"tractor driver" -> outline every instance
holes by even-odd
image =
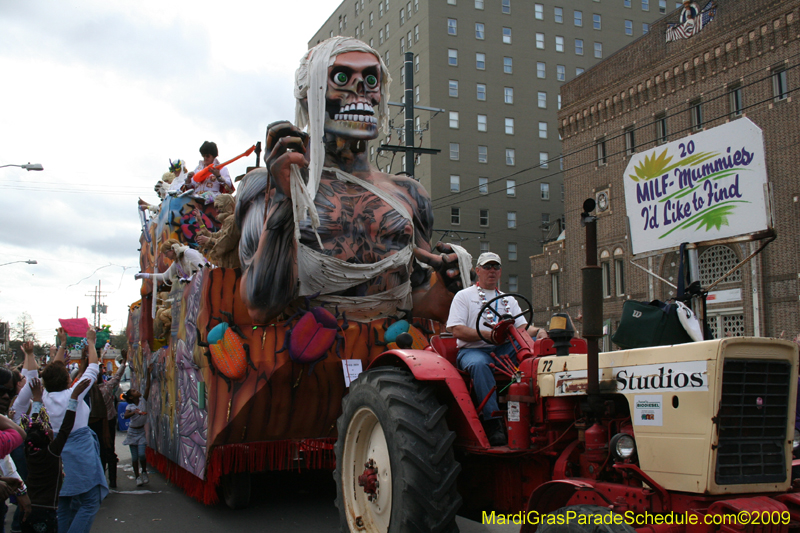
[[[503,426],[503,419],[495,417],[494,413],[499,410],[496,392],[492,390],[496,383],[490,364],[494,362],[490,354],[494,352],[497,356],[508,355],[517,364],[516,354],[511,341],[498,345],[492,345],[481,340],[475,327],[481,308],[489,301],[503,293],[497,288],[501,277],[501,259],[496,253],[487,252],[479,256],[476,268],[477,280],[475,284],[458,292],[452,301],[446,329],[456,337],[459,350],[457,358],[457,368],[470,372],[478,404],[491,393],[482,410],[484,428],[492,446],[506,445],[507,441]],[[515,297],[497,299],[492,306],[501,315],[506,314],[517,315],[522,312]],[[524,337],[530,338],[527,331],[528,322],[521,316],[516,319],[515,326]],[[495,325],[498,320],[498,315],[487,310],[481,322]],[[546,335],[546,331],[540,328],[537,332],[537,339]],[[482,328],[484,338],[488,336],[490,330]]]

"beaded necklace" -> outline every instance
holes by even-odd
[[[493,326],[497,323],[498,314],[491,312],[490,308],[486,308],[485,315],[486,320]],[[475,282],[480,300],[481,308],[487,303],[486,295],[483,289],[480,287],[479,282]],[[504,296],[501,300],[507,314],[511,314],[510,306],[507,297]],[[504,294],[498,289],[494,289],[498,296]],[[495,300],[495,311],[497,311],[497,303]]]

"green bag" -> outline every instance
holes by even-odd
[[[669,304],[655,300],[649,303],[629,300],[624,302],[621,320],[618,328],[611,338],[612,342],[621,348],[626,349],[687,343],[693,341],[680,322],[677,312],[677,304]]]

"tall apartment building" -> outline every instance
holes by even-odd
[[[419,110],[415,113],[416,145],[441,150],[438,155],[418,155],[415,175],[431,194],[435,217],[435,239],[462,245],[475,257],[486,250],[498,253],[503,258],[503,290],[531,295],[530,256],[540,253],[543,241],[557,238],[563,226],[564,200],[560,160],[561,144],[557,128],[561,85],[649,31],[649,24],[668,10],[667,0],[402,0],[344,0],[310,41],[309,48],[334,35],[349,35],[367,42],[381,54],[392,75],[391,101],[401,102],[404,86],[404,53],[414,53],[414,105],[444,109],[443,114]],[[405,167],[403,154],[377,153],[378,144],[403,144],[399,129],[388,139],[382,137],[369,148],[372,162],[383,170],[399,174]],[[393,106],[394,126],[403,128],[403,109]]]
[[[617,328],[625,300],[667,300],[676,296],[676,289],[663,281],[678,284],[679,255],[673,250],[643,258],[633,257],[630,252],[623,176],[633,154],[682,139],[691,142],[693,135],[727,123],[748,119],[762,130],[776,240],[717,285],[709,296],[707,315],[711,331],[716,338],[747,335],[794,338],[800,334],[800,182],[797,170],[800,165],[800,107],[795,93],[800,85],[800,0],[716,0],[716,16],[701,32],[687,39],[665,42],[668,24],[680,21],[677,10],[652,26],[651,32],[563,88],[564,105],[558,126],[564,140],[567,223],[566,238],[546,245],[543,253],[531,259],[536,307],[534,321],[543,324],[558,310],[581,316],[581,267],[585,262],[585,233],[578,222],[583,200],[596,197],[598,261],[602,269],[605,330],[604,349],[611,350],[610,336]],[[706,289],[759,249],[760,242],[710,242],[698,248],[699,280]],[[630,264],[631,259],[660,276],[657,280]],[[703,232],[697,228],[698,241],[703,241]]]

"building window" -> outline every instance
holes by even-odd
[[[508,147],[505,151],[506,157],[505,156],[507,166],[514,166],[515,164],[515,150],[513,149],[508,149]]]
[[[729,86],[729,99],[730,111],[733,118],[741,116],[743,112],[742,93],[742,89],[741,84],[737,83]]]
[[[557,65],[557,81],[565,81],[565,66],[563,65]]]
[[[507,104],[513,104],[514,98],[514,89],[510,87],[505,87],[504,90],[504,103]]]
[[[457,5],[457,0],[447,0],[447,4],[452,5]]]
[[[611,297],[611,273],[610,264],[607,260],[601,263],[602,273],[602,289],[603,297],[607,298]]]
[[[504,73],[509,74],[511,74],[513,70],[513,66],[512,59],[511,57],[504,57],[503,65]]]
[[[420,86],[418,85],[416,86],[415,87],[415,103],[419,103],[420,101]]]
[[[382,45],[384,41],[384,36],[383,29],[380,29],[379,32],[379,44]]]
[[[550,273],[551,283],[552,306],[560,306],[560,274],[557,270]]]
[[[450,178],[450,191],[453,192],[460,192],[460,176],[456,175],[451,175]]]
[[[546,101],[547,97],[546,92],[540,91],[538,91],[537,96],[538,108],[545,109],[546,109]]]
[[[545,37],[543,33],[536,33],[535,37],[536,43],[536,48],[539,49],[545,49]]]
[[[482,101],[486,101],[486,85],[484,84],[477,84],[476,89],[477,87],[477,100]]]
[[[773,80],[773,96],[776,101],[787,99],[788,95],[788,87],[787,72],[784,64],[777,67],[773,67],[772,82]]]
[[[649,0],[642,0],[642,10],[645,11],[649,11]]]
[[[372,28],[373,26],[374,21],[373,12],[370,12],[369,15],[369,27]]]
[[[512,118],[505,118],[505,134],[509,135],[513,135],[514,133],[514,119]]]
[[[419,8],[419,0],[414,0],[414,12],[418,12]]]
[[[480,252],[481,254],[490,252],[490,243],[487,241],[483,241],[481,242],[480,243]]]
[[[475,9],[483,10],[484,8],[484,0],[475,0]]]
[[[507,227],[510,229],[515,229],[517,225],[517,223],[516,212],[512,211],[508,211],[510,212],[507,212]]]
[[[695,100],[690,103],[690,107],[691,123],[693,131],[699,131],[703,129],[703,119],[702,102],[699,100]]]
[[[405,10],[403,9],[401,9],[399,14],[400,22],[401,27],[405,22]]]
[[[511,12],[511,0],[501,0],[501,9],[503,14],[510,14]]]
[[[624,0],[624,7],[629,8],[631,8],[631,0]]]
[[[510,275],[508,281],[508,291],[512,293],[517,292],[518,290],[518,276],[516,275]]]
[[[478,184],[479,194],[485,195],[488,194],[488,178],[483,177],[479,177],[478,180]]]
[[[662,144],[666,143],[668,139],[667,122],[666,113],[661,113],[655,116],[656,138],[657,144]]]
[[[484,164],[488,163],[488,147],[479,145],[478,148],[478,162]]]
[[[593,14],[593,29],[596,30],[601,30],[601,15],[599,14]]]
[[[636,150],[635,135],[635,131],[633,126],[626,128],[624,133],[625,141],[626,155],[631,156]]]
[[[603,54],[602,43],[598,42],[594,42],[594,57],[597,58],[602,58]]]
[[[549,154],[546,152],[540,152],[539,155],[539,166],[544,169],[548,168],[549,164]]]
[[[452,129],[458,129],[459,125],[459,113],[457,112],[453,111],[449,112],[449,127]]]
[[[447,18],[447,31],[448,35],[452,35],[453,36],[457,35],[457,21],[458,20],[449,18],[448,20]]]
[[[644,23],[643,22],[642,27],[643,34],[648,34],[649,32],[649,25],[648,23]]]
[[[406,39],[402,38],[400,40],[400,50],[402,56],[405,52],[405,40]],[[404,68],[403,71],[404,73]]]
[[[578,10],[574,11],[574,25],[578,27],[582,27],[582,11],[576,11]]]
[[[564,37],[562,36],[556,36],[555,39],[555,46],[556,52],[564,52]]]
[[[537,78],[542,79],[546,78],[546,64],[543,62],[537,62]]]
[[[559,7],[555,7],[554,10],[554,21],[557,23],[563,23],[563,8]]]
[[[508,243],[508,260],[511,261],[517,261],[517,243]]]
[[[454,49],[448,49],[448,64],[451,66],[457,66],[458,62],[458,51]]]
[[[454,225],[460,225],[460,208],[455,207],[451,207],[451,224]]]
[[[580,67],[576,67],[576,77],[584,73],[585,71],[584,69]],[[560,100],[559,102],[559,110],[560,108]],[[560,99],[560,94],[559,97]]]
[[[561,110],[561,95],[560,92],[557,96],[557,110]],[[577,76],[577,73],[576,74]]]
[[[506,193],[508,197],[515,197],[516,195],[516,180],[508,179],[506,181]]]
[[[476,69],[481,70],[485,70],[485,65],[486,61],[485,57],[485,53],[476,53]]]
[[[486,132],[487,130],[487,117],[486,115],[478,114],[477,117],[477,128],[479,132]]]
[[[449,96],[452,97],[458,97],[458,81],[456,80],[449,80]]]
[[[622,296],[625,294],[624,275],[624,259],[618,258],[614,260],[615,274],[616,296]]]
[[[485,38],[485,27],[483,23],[476,23],[475,25],[475,29],[476,39],[480,40],[484,40]]]
[[[454,160],[455,161],[459,160],[459,144],[457,143],[450,143],[450,160]]]
[[[596,144],[597,155],[597,159],[598,165],[605,165],[607,162],[606,139],[604,138],[599,139]]]
[[[584,51],[584,44],[582,39],[575,39],[575,54],[578,55],[583,55]]]
[[[389,24],[388,22],[385,26],[385,31],[387,41],[389,38]]]
[[[479,212],[479,225],[483,227],[485,227],[489,225],[489,210],[487,209],[480,209]]]
[[[389,50],[387,50],[384,55],[384,60],[387,66],[388,66],[390,62],[389,60],[390,54]]]
[[[410,19],[412,15],[412,8],[410,0],[407,4],[407,17],[410,21]]]
[[[546,139],[548,135],[548,133],[547,122],[543,122],[541,120],[538,124],[538,130],[539,134],[538,134],[540,139]]]
[[[540,186],[540,196],[542,200],[549,200],[550,198],[550,187],[548,183],[541,183]]]
[[[626,35],[631,36],[633,35],[633,21],[631,20],[626,20],[624,21],[625,33]]]
[[[418,42],[419,40],[419,25],[415,25],[414,30],[414,42]]]
[[[542,213],[541,216],[541,228],[547,231],[549,231],[551,226],[550,214],[548,213]]]
[[[419,55],[416,55],[414,61],[414,66],[415,72],[419,72],[420,64]],[[457,63],[457,50],[456,52],[456,65]]]
[[[410,30],[407,34],[407,46],[409,51],[412,45],[412,33]]]
[[[502,27],[502,40],[504,44],[511,44],[511,28],[506,27]],[[537,43],[538,45],[538,40]]]
[[[536,3],[534,7],[535,7],[535,19],[538,20],[544,20],[544,16],[543,14],[544,8],[543,4]]]

